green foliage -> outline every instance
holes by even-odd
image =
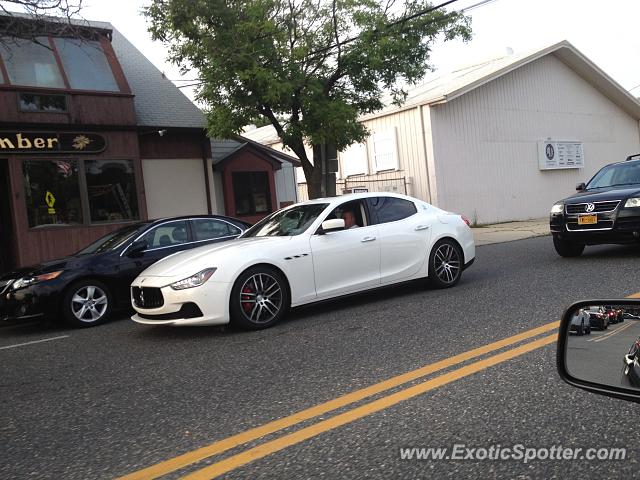
[[[401,4],[391,0],[386,3],[370,0],[155,0],[146,10],[153,36],[169,45],[169,58],[187,70],[194,68],[200,72],[202,83],[196,93],[205,106],[211,135],[221,138],[237,132],[260,116],[273,124],[284,143],[300,157],[307,173],[313,169],[304,152],[303,143],[335,143],[339,150],[365,138],[369,132],[357,121],[360,116],[383,108],[383,92],[390,91],[394,102],[401,104],[407,93],[397,85],[410,85],[421,79],[430,68],[429,55],[435,39],[441,34],[445,39],[470,38],[469,18],[458,14],[439,10],[405,21],[401,20],[429,8],[431,4],[422,0],[404,0]]]

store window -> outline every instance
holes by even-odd
[[[8,74],[10,84],[38,87],[65,88],[64,81],[55,59],[52,49],[48,47],[50,40],[46,37],[37,37],[35,41],[19,39],[0,39],[0,53]]]
[[[52,160],[50,161],[23,161],[23,174],[29,227],[38,227],[50,225],[71,225],[83,223],[82,208],[79,183],[79,163],[75,160]]]
[[[268,172],[236,172],[232,174],[232,179],[236,210],[236,215],[243,215],[266,214],[272,212],[271,199]]]
[[[90,218],[92,223],[105,222],[114,222],[138,219],[138,209],[133,162],[129,160],[84,160]]]
[[[99,42],[93,41],[64,38],[55,38],[55,44],[60,57],[71,88],[73,89],[117,92],[119,89],[106,56]]]
[[[30,112],[65,112],[67,111],[65,95],[19,93],[19,103],[21,111]]]

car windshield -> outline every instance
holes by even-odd
[[[609,187],[616,186],[633,185],[640,184],[640,161],[633,161],[606,166],[596,174],[587,186],[587,190]]]
[[[312,203],[314,204],[299,205],[276,212],[270,216],[263,219],[244,233],[240,238],[270,236],[292,236],[300,234],[307,230],[309,227],[326,208],[328,203]]]
[[[135,223],[110,233],[102,237],[78,252],[76,253],[79,255],[102,253],[114,250],[130,239],[144,227],[148,225],[148,223]]]

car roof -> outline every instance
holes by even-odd
[[[171,221],[187,220],[192,219],[201,219],[199,218],[208,219],[206,218],[224,220],[228,221],[243,224],[248,223],[239,219],[222,215],[218,215],[202,214],[200,215],[185,215],[181,216],[165,217],[154,219],[150,219],[147,221],[142,221],[139,223],[148,223],[149,225]]]
[[[334,197],[326,197],[313,199],[302,202],[299,204],[331,203],[330,204],[342,203],[346,201],[363,199],[375,197],[382,197],[399,198],[415,202],[417,201],[422,202],[421,200],[406,195],[390,192],[364,192],[360,193],[350,193],[341,195]]]

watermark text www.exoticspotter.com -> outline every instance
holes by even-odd
[[[549,447],[528,447],[522,444],[517,444],[512,446],[492,445],[488,447],[476,447],[463,444],[454,444],[453,447],[410,447],[400,448],[400,460],[427,460],[482,461],[520,461],[526,464],[533,461],[547,461],[551,460],[560,461],[584,460],[588,461],[626,460],[627,448],[605,448],[565,447],[561,445],[556,445]]]

